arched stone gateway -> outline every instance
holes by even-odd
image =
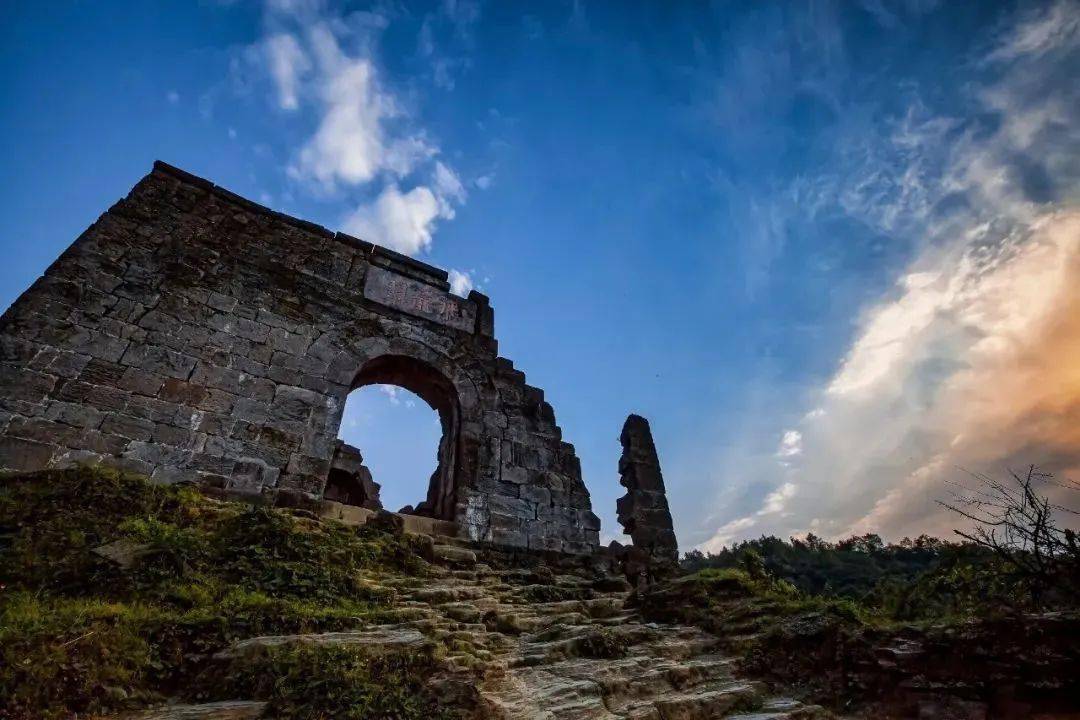
[[[347,474],[360,460],[341,456],[337,436],[346,397],[351,390],[374,383],[396,384],[417,394],[438,412],[443,430],[437,469],[419,512],[455,523],[460,537],[510,546],[581,553],[596,549],[599,528],[572,444],[563,441],[551,407],[510,361],[497,356],[493,311],[486,296],[473,291],[464,299],[450,293],[446,272],[369,243],[270,210],[159,162],[129,194],[98,219],[0,319],[0,469],[35,469],[88,461],[104,462],[147,473],[161,482],[194,481],[223,486],[233,492],[272,495],[284,489],[320,498],[333,469]],[[366,495],[362,486],[332,489],[350,498]]]
[[[431,478],[426,499],[416,509],[417,513],[445,520],[453,520],[456,513],[456,479],[465,476],[466,468],[460,467],[458,461],[462,457],[457,451],[460,440],[461,420],[460,392],[453,382],[435,367],[422,359],[407,355],[381,355],[366,361],[353,384],[353,390],[373,384],[386,384],[399,386],[416,394],[438,413],[442,430],[437,456],[438,465]],[[470,388],[465,387],[466,395]]]

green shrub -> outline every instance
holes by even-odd
[[[772,536],[746,541],[708,555],[695,551],[686,554],[681,566],[689,572],[704,569],[744,569],[754,578],[779,578],[793,585],[806,595],[842,599],[892,619],[937,621],[952,617],[982,617],[999,612],[1002,608],[1021,609],[1030,593],[1013,571],[986,549],[970,543],[955,543],[925,536],[888,544],[873,533],[831,543],[810,535],[804,540],[793,538],[788,542]],[[1075,608],[1075,594],[1051,597],[1057,609]]]
[[[425,682],[436,667],[431,649],[393,651],[374,654],[369,650],[344,646],[330,647],[301,646],[273,648],[249,665],[240,665],[227,672],[209,673],[205,679],[204,695],[212,699],[243,697],[268,700],[267,715],[284,720],[313,720],[317,719],[368,720],[374,718],[401,720],[438,720],[452,717],[448,711],[439,709]]]

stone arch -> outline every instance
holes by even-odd
[[[426,497],[415,509],[415,513],[443,520],[454,520],[459,502],[459,489],[473,487],[476,464],[469,451],[476,445],[468,440],[476,425],[478,410],[478,397],[475,383],[469,375],[444,355],[417,341],[395,338],[388,342],[383,338],[366,338],[355,347],[357,366],[349,387],[350,392],[369,385],[384,384],[399,386],[417,395],[438,414],[442,430],[437,452],[437,466],[430,479]]]
[[[442,430],[437,452],[437,466],[430,479],[426,498],[415,507],[415,513],[451,521],[454,516],[456,491],[455,480],[457,473],[457,449],[460,426],[460,410],[456,389],[445,376],[429,364],[406,355],[380,355],[364,364],[353,383],[351,391],[375,384],[395,385],[410,391],[419,397],[438,414]]]

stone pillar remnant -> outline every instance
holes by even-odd
[[[380,498],[381,486],[373,480],[370,470],[363,463],[363,457],[360,450],[339,440],[336,443],[336,449],[332,458],[327,484],[324,490],[324,499],[361,507],[376,511],[383,510]]]
[[[662,574],[664,570],[676,568],[678,558],[678,548],[658,458],[648,422],[644,417],[632,413],[625,422],[620,439],[624,450],[619,462],[620,482],[627,490],[627,494],[617,501],[617,517],[625,532],[631,536],[636,555],[643,555],[651,569],[649,575]]]

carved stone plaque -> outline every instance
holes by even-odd
[[[474,332],[476,320],[476,308],[474,304],[442,290],[373,265],[369,267],[364,288],[364,297],[382,305],[467,332]]]

